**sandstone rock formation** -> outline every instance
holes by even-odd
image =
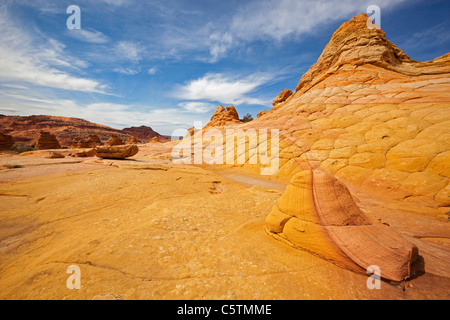
[[[138,153],[139,149],[136,145],[113,145],[115,146],[111,146],[97,147],[95,150],[97,157],[105,159],[123,159],[134,156]]]
[[[192,127],[188,129],[186,134],[185,137],[190,137],[194,135],[195,133],[199,131],[199,130],[194,127]]]
[[[116,134],[112,134],[110,138],[105,144],[105,146],[113,146],[124,145],[124,143]]]
[[[101,141],[99,137],[96,135],[89,135],[89,137],[85,139],[79,138],[74,138],[72,145],[72,149],[87,148],[94,148],[97,146],[101,145]]]
[[[36,145],[36,149],[40,150],[53,149],[60,149],[61,147],[58,141],[54,135],[50,133],[45,131],[41,131],[40,134],[41,134],[38,140]]]
[[[284,193],[269,215],[266,220],[268,232],[280,239],[346,268],[365,273],[369,266],[376,265],[382,270],[382,277],[389,280],[400,281],[411,277],[411,266],[418,256],[418,250],[416,246],[410,243],[381,223],[373,221],[362,212],[354,201],[348,189],[340,182],[330,174],[322,171],[305,170],[295,175]]]
[[[45,157],[45,158],[50,159],[57,159],[64,158],[66,157],[62,154],[57,152],[49,152]]]
[[[12,136],[2,133],[0,133],[0,151],[6,150],[10,150],[14,144],[14,141]]]
[[[221,105],[217,107],[214,113],[211,118],[210,122],[204,127],[211,127],[226,126],[236,124],[240,124],[241,122],[239,118],[238,112],[236,110],[234,106],[229,106],[228,105],[226,109]]]
[[[265,110],[263,110],[257,114],[257,118],[259,118],[268,112]]]
[[[136,144],[140,143],[135,136],[132,136],[128,138],[125,143],[127,145],[132,144]],[[156,138],[157,140],[157,137],[153,137]]]
[[[166,138],[157,132],[154,131],[151,127],[145,126],[141,126],[139,127],[135,127],[125,128],[121,130],[124,133],[135,137],[139,140],[146,141],[148,141],[156,137],[158,138],[160,142],[165,142],[171,140]]]
[[[76,158],[95,157],[96,156],[96,152],[95,149],[82,149],[84,150],[80,150],[73,152],[70,153],[69,156]]]
[[[159,142],[158,137],[153,137],[150,141],[150,143],[155,143]]]
[[[284,102],[293,95],[292,91],[287,89],[283,89],[280,93],[273,101],[273,105],[274,107]]]
[[[280,133],[280,167],[276,177],[289,181],[292,176],[304,169],[303,164],[327,171],[353,187],[385,193],[394,199],[403,199],[407,204],[418,203],[415,210],[425,212],[447,212],[450,206],[450,168],[448,160],[450,149],[450,54],[425,62],[414,61],[387,39],[383,30],[367,28],[367,15],[361,14],[342,25],[334,34],[318,60],[301,79],[294,94],[287,100],[262,117],[239,127],[243,129],[277,129]]]

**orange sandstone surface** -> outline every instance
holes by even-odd
[[[186,136],[184,142],[193,147],[185,157],[208,146],[196,142],[208,129],[279,130],[279,169],[276,175],[260,176],[261,163],[249,164],[253,149],[259,158],[268,145],[275,144],[273,135],[248,143],[244,149],[246,164],[196,165],[174,163],[172,150],[180,141],[140,144],[128,159],[72,158],[69,150],[46,150],[15,156],[4,154],[0,158],[0,299],[396,299],[449,299],[450,271],[449,183],[450,121],[450,54],[425,62],[415,62],[388,40],[382,30],[366,28],[367,15],[362,14],[343,24],[334,34],[318,60],[301,79],[295,92],[284,91],[274,102],[274,108],[250,122],[241,124],[235,107],[219,107],[204,130],[191,130],[193,138]],[[369,290],[367,268],[374,265],[381,269],[381,288]],[[69,290],[67,268],[75,265],[81,269],[80,289]],[[64,158],[49,159],[50,152],[60,153]]]

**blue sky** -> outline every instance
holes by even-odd
[[[146,125],[163,134],[170,134],[176,129],[186,129],[193,126],[195,121],[202,121],[205,126],[217,105],[234,105],[241,116],[250,113],[255,117],[258,111],[271,109],[271,102],[283,88],[294,90],[301,77],[317,59],[334,31],[344,22],[375,4],[381,8],[381,26],[388,38],[415,60],[425,61],[433,59],[450,51],[450,5],[448,0],[372,0],[368,1],[342,0],[337,1],[323,0],[308,1],[298,0],[169,0],[162,1],[124,0],[58,0],[0,0],[0,113],[8,115],[48,115],[76,117],[118,128]],[[69,5],[78,5],[81,10],[81,30],[69,30],[65,24],[70,15],[65,12]]]

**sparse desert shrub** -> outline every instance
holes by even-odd
[[[20,165],[7,165],[5,166],[9,169],[13,169],[22,168],[22,166]]]
[[[254,120],[251,114],[249,113],[248,113],[243,117],[242,122],[246,123],[244,122],[249,122],[253,120]]]
[[[35,151],[35,146],[33,145],[26,145],[18,144],[20,145],[15,144],[10,150],[18,154],[26,152]]]

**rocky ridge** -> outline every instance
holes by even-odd
[[[121,130],[90,122],[82,119],[40,115],[42,116],[8,116],[0,115],[0,127],[2,132],[12,136],[16,144],[21,144],[30,146],[35,144],[39,138],[41,129],[55,135],[62,147],[71,147],[75,139],[88,139],[90,135],[97,135],[102,142],[106,142],[110,138],[111,134],[115,134],[125,141],[132,136],[146,143],[156,136],[162,141],[169,141],[167,139],[156,132],[151,128],[146,126],[126,128]]]

